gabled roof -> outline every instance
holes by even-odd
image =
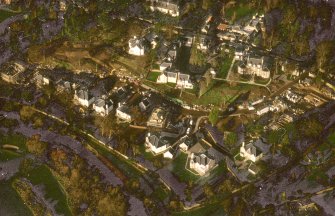
[[[173,49],[169,50],[167,54],[168,56],[169,57],[173,59],[175,59],[177,55],[177,50],[176,49]]]
[[[96,105],[94,106],[101,107],[105,107],[106,104],[109,108],[112,104],[113,106],[113,101],[111,100],[97,99],[99,100],[96,100],[94,104]]]
[[[181,80],[188,81],[190,77],[190,75],[186,74],[184,74],[180,73],[178,79]]]
[[[258,156],[262,154],[262,151],[254,145],[252,144],[254,143],[250,143],[246,145],[245,146],[245,150],[248,151],[253,155],[257,157]]]
[[[258,57],[254,56],[250,57],[250,55],[248,59],[248,64],[251,63],[249,64],[256,65],[263,65],[263,59],[264,61],[263,57]]]
[[[141,39],[139,39],[135,37],[129,40],[129,47],[131,48],[138,47],[142,49],[143,47],[144,49],[143,40]]]
[[[177,76],[177,73],[173,72],[166,72],[167,77],[174,78],[178,77]]]
[[[151,144],[157,148],[159,148],[165,145],[169,146],[167,145],[173,144],[173,142],[175,142],[177,135],[164,132],[150,132],[148,135],[148,139]]]

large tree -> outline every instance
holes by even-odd
[[[317,57],[316,55],[317,65],[319,70],[324,70],[327,65],[331,60],[333,57],[335,46],[335,41],[324,41],[320,43],[319,43],[316,49]]]

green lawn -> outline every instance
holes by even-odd
[[[194,101],[195,104],[204,105],[212,104],[217,105],[221,105],[222,103],[229,102],[233,101],[234,97],[231,93],[230,93],[233,89],[226,84],[226,83],[218,81],[213,81],[209,86],[207,92],[199,98],[196,98]]]
[[[156,82],[158,78],[161,74],[160,72],[150,72],[147,77],[148,80],[154,82]]]
[[[43,165],[38,167],[30,172],[28,178],[32,184],[36,185],[40,185],[41,184],[45,186],[46,198],[48,199],[57,200],[57,203],[55,207],[57,213],[67,215],[72,215],[71,211],[68,205],[68,200],[66,194],[63,189],[62,187],[53,175],[49,168],[45,165]]]
[[[5,215],[18,216],[22,215],[27,216],[32,216],[32,214],[28,207],[24,204],[22,200],[15,190],[11,185],[11,182],[0,182],[0,215]]]
[[[221,63],[220,64],[218,76],[218,78],[223,78],[223,79],[227,78],[228,73],[233,60],[233,58],[231,57],[225,57]]]
[[[242,4],[235,7],[227,8],[229,9],[225,10],[225,16],[229,19],[231,19],[233,16],[235,12],[236,15],[235,20],[238,20],[246,16],[252,15],[256,11],[252,8],[249,8],[248,5],[242,5]]]
[[[214,176],[216,176],[224,174],[228,172],[227,167],[227,166],[224,160],[223,160],[219,162],[218,166],[213,169],[215,170],[212,170],[211,174]]]
[[[182,212],[174,213],[173,216],[197,216],[210,215],[212,216],[217,215],[224,216],[226,215],[223,210],[223,207],[219,204],[221,203],[218,202],[214,203],[208,204],[203,207],[194,209],[192,210]]]
[[[330,143],[334,148],[335,144],[335,133],[334,133],[332,134],[328,137],[329,144]]]
[[[0,8],[0,23],[7,19],[8,18],[12,16],[16,15],[16,13],[7,11],[8,10],[1,10]]]
[[[2,136],[0,138],[0,146],[7,144],[14,145],[19,147],[21,151],[26,151],[27,149],[25,144],[26,140],[26,139],[23,135],[19,134],[8,134],[10,135]]]
[[[19,157],[21,156],[20,154],[13,151],[8,150],[0,149],[0,162],[8,161]]]
[[[172,165],[172,173],[173,173],[178,177],[180,181],[185,182],[193,181],[194,182],[199,179],[199,176],[194,175],[194,174],[187,170],[185,168],[186,163],[188,155],[184,153],[182,153],[179,155],[173,160]]]

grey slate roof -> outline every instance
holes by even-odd
[[[172,136],[168,136],[168,134],[163,132],[150,132],[150,136],[148,138],[150,143],[156,147],[157,148],[161,147],[165,145],[167,145],[167,146],[174,143],[173,142],[177,139],[176,138]]]

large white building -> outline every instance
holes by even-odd
[[[266,79],[270,78],[270,71],[265,64],[264,59],[264,57],[252,57],[248,56],[247,62],[245,63],[240,64],[238,67],[238,72],[239,74],[248,75],[255,75],[263,78]]]
[[[159,11],[162,13],[171,15],[171,16],[175,17],[179,16],[179,7],[177,4],[170,0],[150,0],[151,4],[150,7],[151,11]]]
[[[263,153],[255,146],[254,147],[253,143],[250,143],[246,145],[245,144],[243,141],[241,148],[240,146],[240,156],[245,158],[247,160],[251,160],[249,161],[255,162],[262,158],[263,157]]]
[[[128,53],[132,55],[141,56],[145,55],[145,49],[144,40],[142,39],[138,39],[135,35],[135,37],[129,40],[129,49]]]
[[[197,172],[198,174],[202,176],[204,175],[212,169],[215,165],[216,164],[214,159],[212,159],[206,152],[204,153],[191,153],[190,160],[190,168]]]

